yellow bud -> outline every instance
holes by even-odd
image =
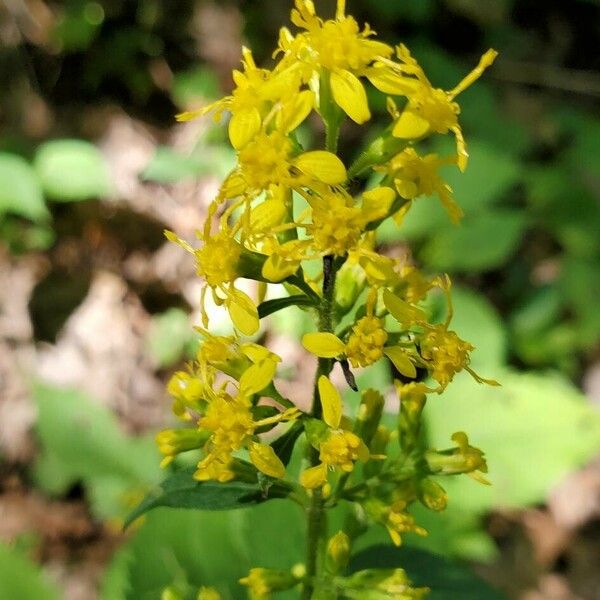
[[[342,531],[340,531],[329,540],[327,548],[327,566],[329,571],[333,574],[337,574],[344,570],[348,563],[350,557],[351,547],[351,543],[347,534]]]

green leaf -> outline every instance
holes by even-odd
[[[141,180],[165,184],[174,183],[188,179],[192,179],[208,175],[223,177],[232,169],[233,153],[227,148],[212,146],[202,147],[202,152],[185,155],[179,153],[168,147],[158,147],[155,155],[140,175]]]
[[[454,310],[454,315],[450,328],[454,330],[464,339],[476,347],[472,354],[472,364],[474,368],[496,369],[505,362],[507,341],[505,331],[501,320],[496,310],[484,296],[462,287],[453,287],[452,292],[452,298]],[[486,372],[486,376],[493,377],[494,373]]]
[[[425,586],[430,588],[431,592],[427,596],[427,600],[454,600],[458,599],[501,600],[505,598],[501,593],[495,590],[464,566],[432,553],[409,547],[396,548],[392,546],[372,546],[351,559],[350,568],[352,572],[372,568],[404,568],[415,587]]]
[[[503,387],[498,388],[475,384],[466,374],[460,374],[444,393],[444,402],[428,403],[426,411],[427,427],[432,447],[443,448],[451,446],[450,437],[455,431],[465,431],[469,436],[470,443],[484,451],[488,461],[491,486],[484,486],[465,476],[440,478],[440,482],[447,490],[451,503],[456,502],[463,511],[481,514],[499,506],[520,507],[542,502],[551,488],[571,471],[592,458],[600,446],[600,416],[573,385],[558,375],[519,374],[507,371],[497,377]]]
[[[39,567],[19,552],[5,545],[0,543],[0,598],[15,600],[38,600],[42,598],[46,600],[59,600],[61,595],[56,584],[44,575]]]
[[[128,496],[141,494],[158,482],[160,475],[159,463],[160,458],[153,439],[149,437],[139,438],[128,437],[122,432],[115,416],[105,407],[93,402],[82,392],[36,384],[32,390],[39,412],[36,431],[41,449],[40,457],[34,467],[34,474],[38,484],[47,492],[54,495],[62,495],[77,482],[83,483],[92,505],[92,509],[95,515],[102,518],[124,516],[131,506]]]
[[[303,294],[299,295],[296,295],[268,300],[261,303],[258,307],[258,313],[260,318],[262,318],[279,311],[290,306],[315,306],[314,300]]]
[[[62,202],[71,202],[106,197],[110,192],[108,167],[100,151],[92,144],[82,140],[68,139],[45,142],[37,151],[34,163],[35,168],[41,181],[45,194],[52,200]]]
[[[523,234],[527,223],[526,216],[520,212],[509,210],[497,210],[481,214],[471,219],[466,218],[460,225],[445,229],[432,238],[421,251],[422,259],[437,271],[467,272],[480,272],[500,267],[516,250]]]
[[[190,467],[181,470],[170,476],[160,484],[159,488],[149,493],[143,501],[130,513],[125,522],[125,527],[140,516],[153,509],[159,507],[181,508],[213,511],[230,510],[264,502],[271,499],[287,497],[291,489],[282,482],[275,482],[266,492],[258,483],[248,483],[237,481],[222,483],[212,481],[200,482],[192,478],[197,467]]]
[[[190,106],[191,103],[199,99],[211,100],[219,97],[221,94],[218,78],[213,71],[204,66],[200,66],[192,69],[175,74],[171,92],[174,102],[179,106],[183,108]]]
[[[388,220],[382,224],[380,237],[384,241],[404,239],[413,240],[429,235],[459,235],[448,233],[454,231],[469,230],[476,226],[474,220],[480,213],[488,211],[492,205],[502,198],[512,186],[518,182],[521,175],[521,167],[512,157],[481,141],[474,141],[469,144],[470,161],[466,172],[462,173],[455,167],[442,168],[441,174],[454,191],[454,196],[457,202],[464,210],[466,217],[459,228],[451,226],[448,215],[437,196],[417,198],[405,218],[397,233],[394,235],[394,224]],[[435,143],[433,151],[445,156],[455,152],[452,140],[441,139]],[[502,220],[503,214],[497,215]]]
[[[304,548],[304,521],[302,511],[290,502],[275,500],[268,503],[226,512],[218,511],[169,510],[160,508],[148,513],[138,528],[134,528],[133,536],[116,556],[109,568],[109,575],[103,588],[114,593],[101,596],[103,600],[152,600],[160,597],[160,590],[174,582],[196,588],[203,585],[217,587],[224,600],[247,600],[247,591],[237,581],[248,573],[250,568],[258,566],[276,569],[287,568],[303,560]],[[297,590],[277,595],[278,600],[297,600]],[[272,542],[281,539],[281,544]]]
[[[49,214],[45,204],[40,183],[35,171],[22,157],[8,153],[0,153],[0,218],[6,213],[10,213],[27,218],[33,221],[42,221],[47,220]]]
[[[171,366],[181,359],[194,337],[188,315],[183,310],[176,308],[171,308],[161,314],[153,316],[147,334],[145,342],[150,354],[158,366],[162,368]]]

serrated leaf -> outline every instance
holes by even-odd
[[[467,218],[458,226],[445,229],[439,232],[426,244],[421,253],[421,258],[434,269],[440,271],[463,272],[477,272],[489,270],[499,267],[516,251],[527,224],[526,216],[520,212],[509,210],[496,211],[483,213],[472,219]]]
[[[592,458],[600,447],[600,414],[587,404],[584,396],[572,385],[559,375],[518,374],[508,370],[497,377],[503,387],[499,388],[476,384],[463,373],[444,392],[444,403],[430,403],[425,412],[432,446],[439,448],[447,447],[452,434],[457,431],[467,432],[471,444],[484,450],[488,462],[490,486],[484,486],[466,477],[443,478],[439,481],[447,490],[451,502],[454,497],[463,511],[481,514],[499,506],[518,507],[531,505],[543,501],[553,485],[568,473]]]
[[[284,498],[289,494],[290,488],[282,482],[275,482],[268,490],[264,490],[258,483],[249,483],[238,481],[233,481],[222,483],[213,481],[199,482],[192,477],[197,467],[189,467],[175,473],[163,481],[158,488],[148,494],[144,500],[130,513],[125,522],[125,527],[145,513],[155,508],[164,507],[216,511],[236,509],[258,504],[274,498]]]
[[[304,526],[302,512],[291,502],[275,500],[268,503],[228,512],[156,509],[148,514],[109,567],[110,577],[106,583],[106,588],[121,591],[121,596],[103,596],[103,600],[137,600],[144,598],[159,598],[162,589],[176,580],[197,589],[203,585],[217,587],[224,600],[246,600],[247,590],[238,583],[239,578],[248,574],[249,569],[258,565],[268,568],[287,569],[303,559],[303,546]],[[296,590],[277,594],[283,600],[295,600],[299,594]],[[123,580],[129,581],[124,590]],[[115,579],[122,583],[115,586]]]
[[[100,151],[92,144],[84,140],[70,139],[48,141],[40,146],[35,157],[34,166],[42,184],[45,194],[52,200],[62,202],[72,202],[105,197],[110,193],[110,182],[107,164]]]
[[[39,179],[35,171],[26,160],[19,156],[8,153],[0,153],[0,216],[9,213],[28,218],[33,221],[42,221],[47,219],[49,214],[45,204]]]
[[[390,546],[379,545],[368,548],[352,558],[349,569],[353,572],[370,568],[404,568],[415,587],[423,586],[429,587],[431,591],[427,596],[427,600],[455,600],[459,598],[483,600],[502,600],[506,597],[490,586],[465,567],[433,553],[410,547],[397,548]]]
[[[0,543],[0,598],[15,600],[37,600],[41,598],[45,600],[59,600],[61,595],[55,583],[43,574],[40,568],[20,552]]]

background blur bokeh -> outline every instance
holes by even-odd
[[[170,420],[164,381],[195,351],[198,291],[192,261],[162,237],[164,227],[190,238],[219,183],[234,161],[222,130],[208,119],[176,125],[174,114],[214,99],[231,88],[230,71],[238,65],[242,43],[252,47],[259,62],[268,63],[279,26],[287,22],[291,2],[279,0],[233,1],[185,0],[0,0],[0,599],[66,598],[70,600],[156,599],[165,585],[191,586],[215,582],[228,598],[242,597],[234,582],[251,565],[286,566],[298,560],[299,521],[283,504],[266,520],[272,506],[224,515],[159,510],[126,534],[121,533],[122,517],[161,476],[152,435]],[[467,562],[511,599],[592,600],[600,599],[600,309],[600,53],[600,3],[596,0],[351,0],[348,11],[369,23],[386,41],[407,43],[435,85],[449,90],[490,46],[501,52],[495,66],[459,99],[472,161],[465,175],[447,174],[467,217],[454,227],[435,201],[419,200],[400,231],[387,221],[380,228],[379,241],[391,253],[410,251],[427,270],[450,272],[456,285],[456,330],[478,347],[473,364],[483,375],[498,378],[504,387],[485,389],[460,376],[442,397],[430,403],[427,424],[432,443],[444,444],[450,433],[462,428],[487,453],[493,487],[487,490],[472,481],[449,482],[450,506],[446,513],[417,515],[432,535],[405,542]],[[314,366],[294,341],[310,324],[306,313],[289,310],[271,318],[264,336],[284,358],[286,383],[295,398],[306,398]],[[362,142],[348,126],[342,153],[350,161]],[[391,374],[381,370],[362,375],[364,382],[386,386]],[[372,135],[386,122],[385,106],[378,103]],[[314,122],[302,131],[307,141],[322,134]],[[321,14],[334,3],[317,1]],[[476,598],[459,592],[443,598]],[[386,540],[382,531],[370,541]]]

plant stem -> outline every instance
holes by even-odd
[[[326,519],[322,489],[314,489],[307,510],[307,538],[306,577],[301,600],[310,600],[314,591],[316,580],[319,574],[321,548],[325,545],[323,537],[326,529]],[[319,312],[319,331],[326,332],[333,332],[333,301],[336,275],[339,267],[336,263],[333,256],[324,256],[323,261],[323,292]],[[311,413],[314,418],[321,418],[322,410],[317,382],[321,375],[329,375],[333,366],[333,360],[320,358],[318,364],[315,380],[312,409]],[[309,459],[312,466],[318,464],[319,460],[318,450],[310,447]]]

